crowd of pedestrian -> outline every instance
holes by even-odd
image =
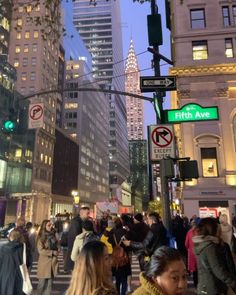
[[[166,229],[158,213],[152,212],[145,215],[138,213],[132,216],[127,214],[119,216],[113,216],[108,212],[104,212],[100,220],[93,220],[90,216],[90,209],[82,206],[78,215],[69,221],[66,230],[60,217],[55,220],[44,220],[37,232],[32,231],[33,223],[26,223],[22,217],[17,220],[15,229],[10,232],[7,243],[0,248],[0,295],[18,295],[31,294],[30,287],[28,293],[23,279],[22,268],[24,261],[24,249],[26,249],[26,270],[30,273],[34,261],[38,261],[37,273],[38,281],[36,295],[51,295],[53,287],[53,281],[58,273],[58,255],[62,251],[64,260],[64,273],[71,274],[71,281],[67,290],[61,290],[63,295],[124,295],[129,294],[140,295],[183,295],[187,287],[187,277],[192,277],[197,294],[220,295],[228,295],[235,294],[236,286],[236,272],[235,268],[236,248],[236,218],[232,220],[232,225],[228,224],[228,215],[222,214],[217,218],[200,218],[193,216],[189,222],[187,218],[176,215],[172,220],[171,233]],[[140,267],[140,285],[136,290],[132,290],[132,259],[137,259]]]

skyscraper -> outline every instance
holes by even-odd
[[[129,96],[127,96],[126,99],[127,118],[128,136],[129,140],[142,140],[144,137],[144,131],[143,127],[144,121],[144,109],[143,100]],[[133,40],[131,38],[130,45],[128,55],[125,68],[125,91],[128,92],[141,95],[139,82],[140,78],[138,63],[137,58],[135,52]]]
[[[53,40],[44,36],[42,32],[45,28],[46,24],[36,25],[31,20],[44,15],[48,12],[47,11],[43,0],[41,0],[36,6],[28,2],[20,2],[15,1],[15,4],[12,17],[13,21],[10,34],[9,61],[17,70],[17,77],[16,88],[18,92],[24,96],[42,90],[48,90],[57,88],[58,78],[58,71],[59,39]],[[60,94],[57,93],[32,97],[32,102],[44,102],[44,124],[42,128],[38,128],[35,132],[35,145],[33,163],[32,190],[32,195],[27,204],[27,208],[30,208],[32,215],[28,217],[32,222],[40,223],[43,219],[48,218],[50,213],[51,195],[52,166],[55,137],[56,105],[58,99],[61,99]]]
[[[114,90],[124,91],[124,73],[122,47],[121,23],[119,1],[114,1],[98,0],[96,6],[92,5],[86,0],[75,0],[74,5],[73,18],[75,26],[80,34],[92,56],[92,71],[93,76],[101,87]],[[117,195],[117,190],[129,174],[127,120],[126,115],[125,98],[117,94],[109,94],[110,120],[110,139],[109,143],[110,163],[110,191],[113,197]]]

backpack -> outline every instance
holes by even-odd
[[[97,236],[92,232],[88,232],[90,233],[86,233],[86,234],[83,241],[83,246],[89,242],[97,240],[99,240]]]
[[[129,260],[128,256],[124,249],[121,245],[120,245],[122,241],[121,239],[119,243],[118,244],[115,236],[114,234],[113,237],[115,242],[115,246],[113,247],[112,258],[112,267],[118,268],[123,266],[127,264],[128,264]]]

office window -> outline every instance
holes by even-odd
[[[35,39],[38,38],[39,34],[38,31],[34,31],[33,36]]]
[[[222,7],[223,23],[225,27],[230,26],[230,20],[229,7],[227,6],[223,6],[225,7]]]
[[[36,73],[35,72],[31,72],[30,75],[30,80],[33,81],[36,79]]]
[[[20,51],[20,46],[17,45],[15,48],[15,52],[18,53],[20,53],[21,49]]]
[[[27,5],[26,9],[27,13],[31,12],[32,10],[32,6],[31,5]]]
[[[28,64],[28,58],[23,58],[22,64],[23,66],[27,66]]]
[[[35,7],[35,11],[40,11],[40,4],[37,4]]]
[[[214,148],[201,148],[201,159],[202,163],[203,177],[218,177],[218,172],[217,159],[216,148],[212,147]]]
[[[225,40],[225,56],[228,58],[232,58],[234,56],[233,53],[233,45],[232,38],[228,38],[226,39]]]
[[[21,76],[21,80],[24,81],[28,80],[27,79],[27,73],[26,72],[22,72]]]
[[[30,37],[30,33],[31,32],[27,31],[25,33],[25,39],[29,39]]]
[[[22,19],[18,18],[20,19],[17,19],[17,24],[18,26],[22,26],[23,22]]]
[[[23,6],[19,6],[18,8],[18,12],[21,13],[24,11],[24,7]]]
[[[14,67],[18,67],[19,65],[19,60],[15,60],[14,63]]]
[[[21,39],[21,33],[19,31],[16,35],[16,39],[19,40]]]
[[[208,59],[208,48],[207,41],[203,40],[205,41],[193,41],[192,43],[193,59],[194,60],[203,60]]]
[[[234,5],[233,7],[232,5],[233,19],[234,25],[236,25],[236,5]]]
[[[195,10],[190,10],[191,24],[191,28],[194,29],[201,29],[206,27],[205,18],[205,13],[204,9],[193,9]]]
[[[37,61],[36,57],[32,57],[32,61],[31,59],[32,63],[31,62],[32,66],[35,66],[37,62]]]
[[[29,48],[28,44],[25,44],[24,47],[24,52],[27,53],[29,52]]]
[[[32,50],[33,52],[37,52],[37,44],[33,44],[32,46]]]

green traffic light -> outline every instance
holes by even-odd
[[[10,132],[14,131],[15,127],[15,123],[12,121],[8,120],[4,122],[4,129],[9,132]]]

